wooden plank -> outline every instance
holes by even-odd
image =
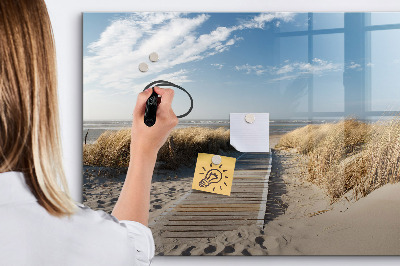
[[[190,221],[188,222],[197,221],[225,221],[223,222],[229,221],[233,221],[237,220],[244,221],[252,221],[259,220],[258,218],[254,216],[255,217],[247,216],[245,217],[241,215],[233,216],[224,216],[226,215],[220,216],[203,216],[177,215],[173,215],[175,216],[170,216],[166,217],[167,222],[168,221]]]
[[[231,196],[233,196],[239,197],[244,196],[253,195],[256,193],[249,191],[245,191],[243,192],[231,192]],[[224,197],[229,198],[230,196],[224,195],[222,195],[216,194],[222,197]],[[202,194],[202,192],[193,192],[193,194]],[[258,194],[261,195],[261,193]]]
[[[255,195],[254,194],[252,195],[249,193],[245,194],[247,195],[241,195],[237,196],[235,195],[219,197],[217,196],[207,196],[209,197],[195,196],[191,197],[187,200],[203,200],[201,199],[208,200],[215,200],[213,201],[220,200],[230,200],[228,199],[239,200],[241,199],[246,200],[260,200],[262,199],[262,195],[261,194]]]
[[[250,187],[237,187],[233,186],[231,191],[231,195],[233,193],[242,193],[251,192],[255,194],[262,194],[263,190],[263,186],[255,186],[248,188]]]
[[[256,180],[250,179],[246,179],[247,178],[243,179],[234,179],[233,181],[233,185],[236,184],[240,184],[244,183],[247,184],[258,183],[260,184],[265,183],[269,183],[264,179]]]
[[[254,175],[252,176],[259,174],[259,175],[263,175],[268,174],[271,170],[271,168],[264,168],[262,169],[255,170],[247,169],[239,170],[235,170],[234,177],[237,175]]]
[[[248,179],[252,180],[256,179],[257,180],[264,180],[265,178],[265,174],[259,176],[257,176],[259,175],[255,176],[241,175],[240,178],[244,179]],[[235,177],[234,178],[235,180]]]
[[[257,199],[248,199],[244,200],[240,198],[236,198],[234,199],[222,199],[218,200],[218,203],[221,204],[256,204],[260,203],[260,201],[257,197]],[[204,199],[200,200],[187,200],[183,203],[181,203],[185,205],[196,204],[214,204],[215,202],[215,200],[209,199]]]
[[[237,172],[246,171],[250,172],[254,170],[256,171],[252,173],[261,171],[265,171],[271,169],[271,167],[270,166],[264,167],[259,167],[261,163],[262,164],[268,164],[268,162],[261,162],[252,165],[248,164],[243,165],[243,168],[241,168],[241,165],[238,165],[238,167],[235,167],[235,174],[237,170]]]
[[[190,232],[209,231],[231,231],[236,229],[239,227],[236,225],[230,225],[224,224],[226,225],[215,225],[199,226],[183,225],[169,226],[168,231],[171,232]]]
[[[243,192],[231,192],[231,194],[230,196],[219,194],[210,193],[206,193],[200,192],[201,191],[195,192],[193,190],[191,197],[187,199],[189,199],[193,197],[199,197],[210,198],[227,199],[240,196],[245,197],[258,197],[263,194],[261,193],[254,193],[251,195],[247,195],[250,193],[246,192],[242,193]]]
[[[249,200],[235,199],[231,199],[229,200],[218,200],[219,203],[228,203],[226,204],[233,203],[238,203],[249,204],[253,204],[257,203],[258,204],[260,203],[260,199]],[[188,200],[190,201],[185,201],[185,204],[195,204],[199,203],[204,204],[211,204],[215,203],[215,200],[201,200],[201,202],[200,202],[197,200]]]
[[[235,187],[237,186],[232,186],[231,194],[234,193],[244,193],[252,191],[253,193],[255,192],[261,194],[262,194],[263,190],[264,184],[260,184],[262,185],[253,185],[249,187],[250,186],[241,186]],[[193,190],[193,194],[199,193],[204,194],[204,192],[199,190]],[[208,194],[218,195],[228,197],[225,195],[205,192]]]
[[[221,231],[209,231],[189,232],[170,232],[166,231],[160,235],[163,237],[166,238],[191,238],[189,239],[198,238],[213,238],[219,235],[224,232],[223,230]]]
[[[260,202],[261,200],[265,200],[265,197],[264,199],[260,196],[256,197],[234,197],[225,199],[211,198],[206,198],[202,199],[198,198],[193,198],[187,201],[190,202],[196,202],[201,203],[202,201],[211,203],[220,202],[226,202],[245,203],[246,201],[256,201]],[[171,206],[174,207],[175,205]],[[251,203],[253,202],[249,202]]]
[[[267,174],[269,171],[269,169],[265,169],[263,170],[258,172],[246,170],[235,170],[234,175],[234,179],[237,176],[249,175],[250,176],[261,176]]]
[[[246,168],[246,170],[239,170],[241,169],[237,170],[235,168],[235,173],[253,172],[261,173],[266,172],[267,172],[266,169],[268,169],[263,167],[259,167],[257,168]]]
[[[241,187],[232,186],[231,193],[242,193],[251,192],[252,190],[253,194],[255,192],[262,194],[263,190],[263,185],[254,185],[250,187],[246,186],[239,186]],[[192,194],[196,193],[200,193],[202,194],[204,193],[203,191],[193,190]],[[215,193],[211,193],[205,192],[208,194],[213,194]],[[221,195],[222,196],[227,196],[225,195]],[[220,194],[218,194],[216,195],[220,195]]]
[[[185,216],[183,215],[192,216],[237,216],[240,214],[237,212],[195,212],[185,212],[187,211],[180,212],[176,212],[174,211],[170,213],[170,215],[174,215]],[[241,212],[240,215],[243,216],[250,216],[257,217],[257,213],[255,212]]]
[[[235,207],[258,207],[259,205],[259,203],[247,204],[238,203],[234,203],[230,204],[231,203],[223,204],[205,204],[187,203],[186,202],[183,204],[177,205],[177,207],[182,208],[197,208],[212,207],[217,208],[222,207],[220,208]]]
[[[174,208],[174,211],[177,212],[246,212],[257,211],[257,213],[259,209],[257,205],[256,207],[217,207],[219,208],[209,207],[193,208],[187,207],[183,208],[179,207]]]
[[[242,219],[238,220],[198,220],[190,221],[190,225],[193,226],[204,226],[223,225],[228,225],[226,224],[233,225],[244,225],[253,224],[255,220],[245,220]],[[164,226],[172,226],[185,225],[189,225],[188,220],[183,220],[176,221],[172,220],[165,223]]]
[[[235,184],[234,182],[233,187],[238,188],[261,188],[266,184],[268,184],[264,182],[254,183],[251,182],[247,183],[244,182],[240,183],[239,182]]]

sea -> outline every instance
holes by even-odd
[[[82,140],[84,144],[86,139],[86,143],[89,144],[93,143],[103,132],[108,131],[115,131],[131,127],[131,120],[118,120],[100,121],[83,121],[83,127]],[[270,135],[279,135],[284,134],[293,130],[297,128],[305,126],[309,124],[321,124],[327,122],[326,120],[285,120],[270,120],[269,131],[270,129]],[[229,120],[185,120],[183,118],[175,128],[198,127],[217,128],[221,127],[229,129]]]

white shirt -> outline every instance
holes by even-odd
[[[139,222],[129,221],[119,221],[113,216],[101,211],[95,211],[80,204],[76,213],[70,217],[59,218],[51,215],[39,204],[27,185],[22,173],[17,172],[0,173],[0,265],[109,265],[149,265],[154,255],[154,240],[150,229]]]

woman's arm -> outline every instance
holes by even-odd
[[[156,123],[151,127],[147,127],[144,123],[144,114],[146,102],[152,92],[151,88],[139,94],[137,100],[133,115],[133,120],[131,134],[130,161],[126,178],[121,193],[112,213],[118,220],[129,220],[139,222],[147,226],[149,214],[150,197],[151,181],[158,151],[165,142],[170,132],[177,125],[178,120],[171,107],[174,94],[173,89],[164,89],[155,87],[155,91],[161,96],[161,102],[158,107]]]

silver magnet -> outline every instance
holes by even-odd
[[[254,123],[255,119],[255,115],[253,114],[246,114],[245,117],[245,121],[250,124]]]
[[[212,163],[216,165],[219,165],[222,161],[222,160],[221,156],[217,155],[214,155],[212,158]]]
[[[150,61],[153,62],[157,62],[159,59],[159,57],[157,53],[155,52],[154,52],[150,54],[149,57]]]
[[[148,70],[148,65],[147,64],[143,62],[144,63],[140,63],[139,66],[139,70],[142,72],[147,72]]]

